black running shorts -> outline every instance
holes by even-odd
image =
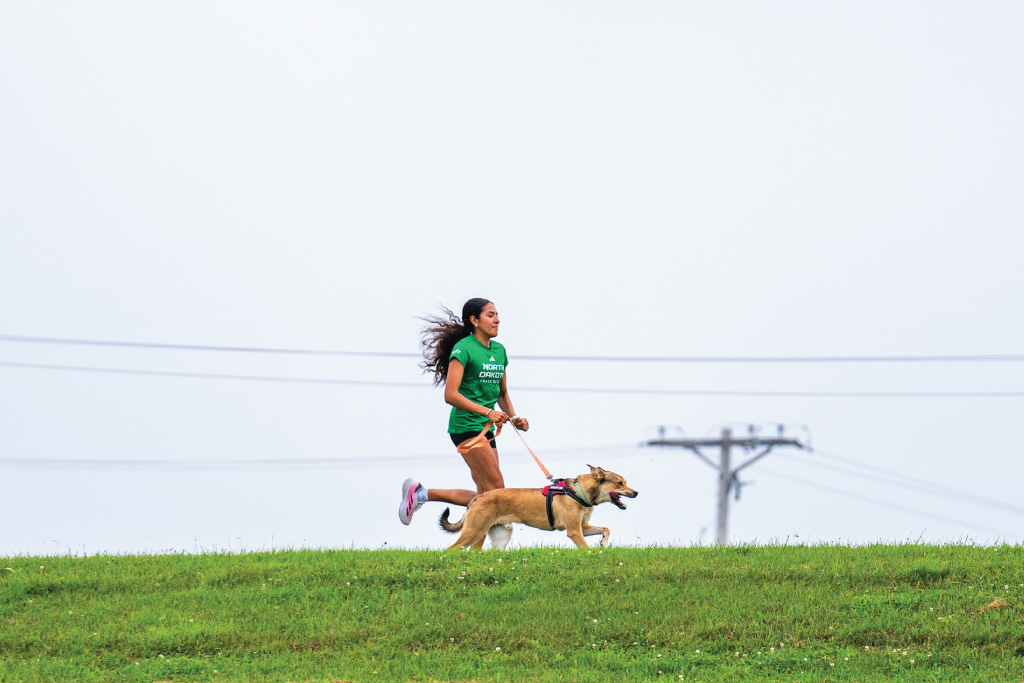
[[[453,443],[457,446],[468,439],[478,436],[480,432],[470,432],[466,433],[449,433]],[[489,431],[485,436],[491,443],[492,448],[496,449],[495,436],[494,431]]]

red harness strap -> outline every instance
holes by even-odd
[[[546,499],[546,511],[549,524],[553,530],[555,525],[552,503],[553,495],[567,495],[575,500],[581,505],[585,507],[594,507],[591,503],[585,501],[573,491],[573,487],[567,479],[557,479],[551,484],[542,488],[541,491]]]

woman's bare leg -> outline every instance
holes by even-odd
[[[503,476],[500,471],[497,451],[489,445],[474,448],[462,456],[470,468],[472,477],[477,486],[477,492],[482,493],[491,489],[504,488]]]
[[[463,454],[464,459],[470,468],[473,479],[477,486],[478,493],[483,493],[487,491],[504,487],[504,482],[499,467],[497,450],[490,446],[490,444],[471,449],[468,453]],[[484,541],[484,536],[473,547],[482,548]]]
[[[503,477],[500,471],[497,451],[488,444],[471,449],[468,453],[462,455],[470,469],[473,479],[477,486],[477,491],[465,489],[427,489],[427,495],[428,500],[463,506],[467,506],[475,496],[486,491],[504,487]],[[482,547],[484,539],[482,537],[475,547]]]
[[[477,495],[476,491],[464,489],[428,489],[427,493],[429,501],[435,501],[448,503],[465,507]]]

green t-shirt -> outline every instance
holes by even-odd
[[[507,364],[507,357],[504,347],[498,342],[491,340],[489,349],[483,345],[471,334],[456,343],[450,355],[450,362],[460,362],[464,368],[463,379],[458,389],[459,393],[475,403],[491,408],[495,405],[501,389],[501,383]],[[489,421],[485,416],[467,412],[452,406],[448,428],[448,433],[480,432]]]

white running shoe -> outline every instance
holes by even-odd
[[[399,518],[402,523],[406,525],[410,524],[413,514],[427,501],[426,491],[422,486],[412,478],[408,478],[403,482],[402,501],[399,508]]]

